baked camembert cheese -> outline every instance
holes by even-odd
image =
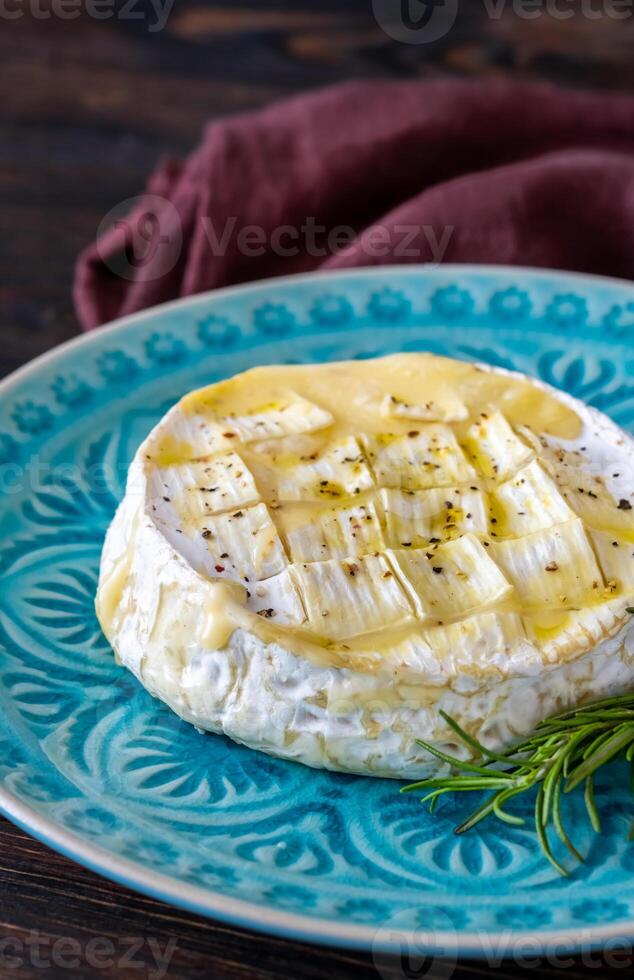
[[[121,663],[133,671],[147,690],[201,730],[223,733],[248,746],[317,767],[406,778],[426,776],[439,765],[415,740],[420,737],[454,753],[464,753],[439,712],[446,712],[486,745],[501,746],[520,738],[551,712],[634,686],[634,519],[634,441],[605,416],[559,391],[521,375],[426,354],[400,354],[368,361],[258,368],[186,395],[142,443],[130,468],[127,491],[105,540],[97,600],[97,616]]]

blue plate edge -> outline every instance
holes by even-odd
[[[275,921],[260,921],[266,910],[262,906],[227,897],[211,890],[200,891],[221,903],[230,904],[235,911],[225,911],[211,902],[207,905],[174,894],[174,890],[198,890],[193,886],[178,886],[171,878],[124,859],[114,860],[105,850],[63,830],[5,789],[0,787],[0,809],[8,818],[47,845],[110,879],[154,897],[197,913],[263,932],[334,946],[367,949],[374,943],[375,948],[396,948],[376,942],[376,929],[351,923],[345,926],[346,934],[334,934],[332,921],[288,913],[278,914]],[[215,290],[177,300],[127,316],[89,333],[72,339],[35,359],[0,382],[0,396],[45,364],[54,363],[68,352],[90,343],[93,337],[118,333],[157,314],[186,307],[191,308],[222,296],[238,293],[257,294],[290,282],[363,278],[384,274],[388,267],[372,266],[363,268],[274,278]],[[527,267],[478,265],[421,266],[406,264],[388,268],[399,273],[460,274],[491,274],[514,277],[527,274],[560,283],[592,281],[634,291],[634,284],[626,280],[571,272]],[[634,937],[634,919],[619,924],[579,930],[588,936],[577,944],[562,946],[562,932],[550,931],[504,932],[510,944],[530,941],[532,950],[543,941],[543,950],[553,949],[571,951],[593,947],[613,938]],[[463,933],[457,940],[455,934],[436,932],[439,944],[428,948],[439,953],[459,951],[464,956],[483,954],[485,943],[488,948],[496,934]],[[83,855],[84,849],[93,851],[94,857]],[[143,880],[144,876],[156,880],[155,884]]]
[[[391,942],[377,939],[377,929],[351,924],[344,925],[346,932],[339,935],[330,921],[289,913],[262,922],[264,907],[193,886],[181,886],[177,891],[190,889],[235,907],[235,912],[217,907],[214,901],[199,903],[175,892],[173,879],[128,860],[119,858],[113,867],[99,857],[103,855],[112,861],[112,855],[97,845],[89,844],[68,831],[60,831],[54,823],[24,803],[0,786],[0,812],[14,824],[53,850],[111,881],[156,899],[202,916],[264,934],[327,946],[377,952],[402,953],[403,941],[412,943],[420,951],[424,930],[399,929],[398,936]],[[508,930],[500,934],[506,938],[511,949],[526,943],[533,955],[545,955],[549,952],[572,954],[599,948],[611,939],[634,943],[634,920],[608,926],[581,930],[587,934],[583,940],[569,944],[567,934],[554,930],[521,932]],[[434,943],[425,943],[424,950],[442,957],[486,957],[494,947],[497,955],[507,955],[495,943],[491,933],[464,933],[433,930]]]

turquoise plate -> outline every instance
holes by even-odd
[[[282,279],[195,297],[126,319],[49,353],[5,381],[0,388],[0,804],[7,816],[52,846],[112,879],[200,913],[261,930],[313,941],[386,950],[408,942],[449,955],[518,949],[575,948],[634,935],[634,845],[625,842],[632,809],[626,775],[617,767],[603,774],[598,792],[606,803],[602,835],[589,830],[577,797],[570,804],[579,844],[589,858],[568,881],[559,877],[543,859],[532,831],[491,822],[459,839],[451,834],[464,806],[447,800],[433,818],[394,782],[315,771],[242,748],[221,737],[201,735],[148,695],[129,673],[117,667],[95,619],[93,604],[101,542],[123,489],[127,466],[137,445],[169,406],[186,391],[258,364],[364,358],[401,350],[429,350],[469,360],[476,359],[534,374],[601,408],[627,429],[634,430],[634,286],[606,279],[507,268],[411,266]]]

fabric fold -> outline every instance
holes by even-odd
[[[128,214],[115,211],[112,226],[79,255],[74,286],[75,307],[85,330],[164,301],[239,282],[312,270],[408,262],[478,262],[531,265],[634,278],[634,98],[566,91],[547,85],[451,81],[355,82],[292,98],[262,110],[214,122],[206,128],[201,145],[185,162],[163,161]]]

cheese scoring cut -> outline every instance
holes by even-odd
[[[519,426],[518,430],[526,441],[533,446],[543,466],[554,480],[569,506],[590,528],[608,531],[614,530],[634,541],[634,520],[632,514],[634,498],[629,488],[634,477],[634,463],[631,459],[624,441],[602,447],[604,452],[596,461],[581,449],[570,450],[550,441],[547,436],[539,435],[527,426]],[[606,479],[612,484],[620,486],[621,490],[615,493],[607,486]]]
[[[361,556],[382,551],[386,548],[382,530],[374,505],[369,502],[351,507],[335,507],[305,515],[303,523],[288,532],[287,539],[291,560],[297,562],[321,561],[331,557],[342,558],[353,556]]]
[[[274,626],[295,627],[303,625],[307,618],[303,603],[296,584],[288,566],[281,572],[267,579],[256,583],[246,590],[246,608],[267,620]]]
[[[460,399],[445,395],[440,399],[431,399],[420,404],[406,402],[391,394],[387,394],[380,405],[380,413],[383,417],[408,419],[416,421],[447,422],[461,421],[468,418],[468,410]]]
[[[568,522],[535,532],[522,538],[494,543],[489,547],[492,556],[516,590],[521,605],[528,608],[541,606],[566,609],[592,604],[603,596],[605,583],[581,521],[576,518]]]
[[[148,477],[149,491],[152,497],[172,506],[162,510],[164,520],[166,513],[171,514],[172,520],[180,525],[198,517],[221,513],[256,503],[261,499],[251,472],[235,451],[226,451],[205,460],[192,460],[153,469]]]
[[[634,592],[634,542],[610,532],[590,530],[589,535],[608,587],[612,591],[622,593],[629,593]]]
[[[355,496],[375,486],[373,479],[357,440],[352,435],[343,439],[327,443],[322,447],[309,451],[302,455],[280,451],[276,453],[273,445],[271,454],[261,454],[259,458],[253,457],[253,463],[260,481],[267,488],[272,501],[321,501]]]
[[[401,580],[406,586],[421,619],[452,619],[468,615],[478,609],[485,608],[505,598],[512,590],[512,586],[488,554],[482,543],[473,534],[466,534],[457,540],[438,545],[432,545],[430,550],[398,549],[390,553]]]
[[[471,458],[482,473],[490,480],[497,482],[504,480],[510,476],[533,456],[530,448],[516,435],[501,411],[491,413],[482,413],[480,418],[469,429],[465,440],[465,444]]]
[[[575,515],[553,481],[546,473],[537,460],[533,460],[521,469],[506,482],[499,485],[491,495],[491,505],[492,527],[496,537],[521,537],[573,519]]]
[[[259,405],[246,412],[230,413],[220,418],[216,423],[219,432],[226,437],[237,437],[241,442],[249,443],[258,440],[290,436],[322,429],[330,425],[333,420],[332,414],[301,396],[292,392],[287,396],[264,405]]]
[[[240,509],[230,513],[200,518],[193,523],[194,536],[200,540],[205,551],[203,566],[206,574],[211,578],[227,578],[240,582],[251,583],[268,578],[280,572],[287,564],[285,552],[276,527],[265,504],[260,502],[254,506]]]
[[[309,624],[313,632],[329,639],[343,639],[413,621],[412,607],[385,556],[379,555],[343,561],[332,559],[326,561],[293,565],[292,570],[307,612]]]
[[[479,489],[461,488],[437,488],[419,491],[404,491],[384,488],[381,492],[381,503],[383,508],[388,546],[392,548],[407,547],[420,548],[436,541],[455,538],[466,532],[486,534],[488,525],[485,495]]]
[[[570,398],[522,377],[428,355],[401,355],[372,362],[262,368],[192,393],[173,409],[140,447],[131,469],[128,490],[104,546],[97,607],[104,630],[120,656],[150,689],[195,724],[282,756],[332,768],[392,775],[416,775],[434,765],[415,741],[418,736],[445,746],[452,738],[439,709],[454,715],[470,731],[495,745],[524,733],[546,713],[634,681],[634,637],[627,609],[634,605],[634,470],[632,441],[608,420]]]
[[[364,437],[364,445],[377,482],[382,487],[412,490],[449,486],[468,482],[475,477],[475,472],[468,462],[458,443],[456,436],[449,426],[439,423],[425,423],[402,434],[386,432]]]

